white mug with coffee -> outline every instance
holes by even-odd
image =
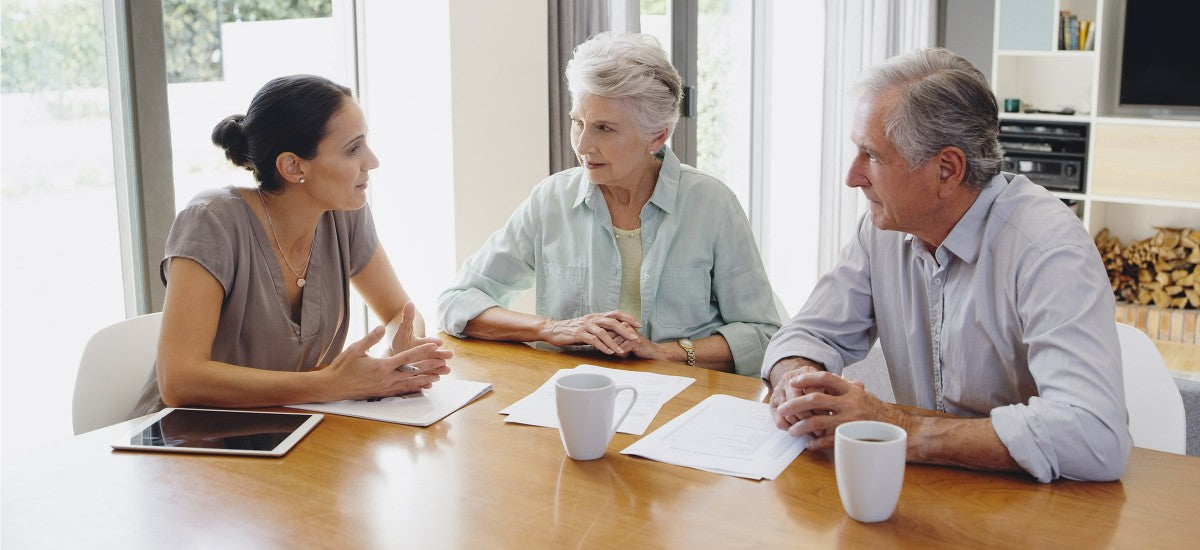
[[[568,456],[577,460],[590,460],[602,457],[621,422],[626,418],[637,398],[637,389],[627,385],[617,386],[609,376],[592,373],[576,373],[559,377],[555,383],[556,404],[561,437]],[[633,393],[632,398],[619,417],[613,420],[617,393],[627,390]]]
[[[880,522],[890,518],[896,506],[903,482],[907,448],[907,433],[901,428],[889,423],[874,421],[852,421],[838,426],[835,431],[835,470],[838,489],[843,506],[849,516],[856,520],[866,523]]]

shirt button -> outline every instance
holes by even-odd
[[[941,285],[942,283],[942,279],[940,278],[935,278],[933,282],[937,285]]]

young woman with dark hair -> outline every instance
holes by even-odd
[[[445,361],[452,356],[437,338],[424,338],[424,322],[401,285],[377,237],[366,196],[369,174],[380,163],[366,143],[366,119],[349,89],[321,77],[300,75],[272,79],[256,94],[246,114],[227,117],[213,129],[212,139],[233,163],[254,173],[255,188],[230,186],[201,193],[176,217],[159,270],[167,289],[156,367],[133,414],[140,415],[167,406],[259,407],[399,395],[430,386],[449,370]],[[349,321],[349,285],[353,286],[383,323],[358,342],[345,346]],[[390,344],[384,358],[370,357],[366,352],[381,340]]]

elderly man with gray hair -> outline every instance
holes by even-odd
[[[908,461],[990,470],[1025,471],[1044,483],[1054,479],[1115,480],[1123,473],[1130,448],[1112,291],[1098,252],[1079,220],[1061,201],[1023,176],[1000,172],[998,106],[984,76],[966,60],[944,49],[929,49],[894,58],[870,72],[853,122],[852,139],[858,149],[845,184],[861,190],[871,205],[836,267],[821,279],[803,309],[775,335],[766,352],[761,376],[772,386],[771,407],[777,425],[795,435],[812,435],[811,450],[832,447],[836,426],[852,420],[880,420],[898,425],[908,431]],[[864,359],[877,338],[882,348],[898,405],[882,402],[858,384],[838,377],[845,365]]]
[[[647,34],[600,34],[577,47],[566,71],[572,102],[571,143],[581,165],[555,174],[538,184],[507,222],[462,267],[454,283],[438,300],[439,323],[443,330],[458,337],[547,343],[561,347],[584,346],[612,356],[650,358],[757,376],[766,345],[780,323],[772,291],[745,215],[733,191],[716,179],[682,163],[666,144],[679,116],[682,82],[656,39]],[[509,310],[516,296],[536,283],[536,316]]]

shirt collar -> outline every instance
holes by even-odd
[[[665,146],[660,151],[663,161],[655,189],[648,201],[668,214],[672,214],[676,209],[681,169],[681,162],[669,147]]]
[[[941,246],[951,253],[968,263],[973,263],[977,260],[983,245],[983,229],[991,207],[997,197],[1007,187],[1008,181],[1001,173],[991,180],[986,188],[980,192],[972,205],[947,236]]]
[[[677,157],[669,147],[664,146],[660,152],[663,161],[655,187],[649,202],[669,214],[674,212],[676,207],[681,168],[681,164]],[[582,171],[581,178],[582,182],[572,206],[573,208],[585,203],[595,211],[595,200],[602,200],[602,196],[598,186],[589,180],[583,168],[578,168]]]

